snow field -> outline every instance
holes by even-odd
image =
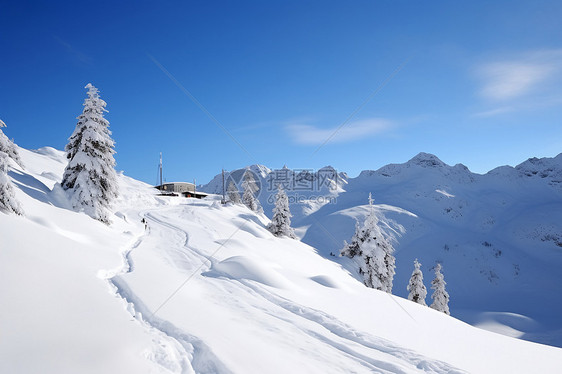
[[[270,220],[239,205],[220,206],[213,198],[204,200],[158,197],[149,186],[119,174],[121,189],[110,228],[84,214],[71,211],[55,186],[64,168],[64,153],[46,148],[35,152],[20,150],[26,169],[12,168],[10,174],[27,216],[1,215],[0,269],[2,310],[0,348],[0,372],[91,373],[351,373],[501,373],[556,372],[562,357],[562,349],[522,341],[479,329],[458,320],[396,296],[367,288],[342,264],[320,256],[319,250],[299,241],[275,237],[265,229]],[[414,230],[417,213],[387,206],[378,206],[378,213],[398,234]],[[345,212],[349,214],[361,214],[359,209]],[[147,230],[141,222],[142,217],[148,221]],[[411,221],[397,221],[402,215]]]

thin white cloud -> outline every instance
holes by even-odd
[[[507,113],[511,112],[516,108],[514,108],[510,106],[503,106],[505,107],[501,107],[483,111],[479,112],[473,114],[474,117],[478,117],[485,118]]]
[[[481,92],[484,97],[493,100],[507,100],[522,96],[530,92],[543,82],[556,70],[554,66],[548,64],[542,63],[498,62],[484,66],[481,72],[485,80],[484,86]]]
[[[473,114],[477,117],[490,117],[514,111],[518,109],[529,108],[533,102],[548,101],[551,96],[560,94],[559,86],[562,81],[562,50],[541,50],[520,54],[514,57],[499,59],[479,65],[476,69],[477,76],[481,81],[480,95],[490,104],[495,106]]]
[[[326,128],[322,128],[308,124],[300,123],[292,123],[285,126],[285,130],[295,143],[306,145],[316,145],[323,144],[328,138],[333,143],[339,143],[350,142],[368,137],[372,137],[380,134],[394,127],[394,123],[385,119],[373,118],[348,123],[338,131],[338,127]]]

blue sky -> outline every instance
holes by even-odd
[[[156,183],[159,151],[164,153],[165,179],[207,182],[223,168],[230,170],[259,162],[272,168],[283,167],[317,169],[328,164],[355,177],[360,171],[406,161],[421,151],[433,153],[449,164],[464,163],[473,171],[483,173],[496,166],[521,162],[530,157],[553,157],[562,151],[562,1],[370,1],[167,1],[79,2],[25,1],[0,3],[0,117],[8,126],[4,132],[25,148],[48,146],[62,149],[74,128],[86,94],[85,85],[92,82],[108,105],[108,119],[116,141],[118,170],[149,183]]]

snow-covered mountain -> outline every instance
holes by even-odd
[[[297,240],[274,238],[264,227],[268,219],[254,214],[242,206],[220,206],[217,195],[201,200],[156,196],[154,188],[120,174],[120,193],[110,227],[69,209],[65,196],[57,189],[66,161],[63,153],[48,147],[35,151],[20,150],[25,169],[13,163],[9,173],[26,216],[0,214],[0,265],[2,312],[0,323],[0,373],[341,373],[462,373],[500,373],[557,372],[562,355],[562,349],[511,338],[473,327],[454,318],[395,296],[365,287],[350,274],[344,259],[323,257],[331,248],[314,248]],[[401,234],[399,253],[410,251],[404,246],[424,242],[423,236],[447,220],[451,220],[451,238],[462,231],[459,222],[465,215],[453,219],[446,211],[436,223],[429,220],[441,209],[422,217],[410,204],[383,204],[380,186],[377,209],[382,222]],[[346,224],[365,213],[361,184],[369,191],[373,186],[368,175],[351,180],[337,195],[337,204],[327,203],[302,215],[302,222],[318,217],[327,225],[331,216]],[[438,192],[434,195],[420,191],[421,197],[409,196],[405,201],[431,201],[446,207],[455,198]],[[453,263],[443,256],[446,280],[453,278]],[[447,194],[456,196],[460,184],[438,187]],[[480,314],[482,324],[499,319],[497,315]],[[314,224],[300,232],[310,241]],[[554,242],[545,241],[539,257]],[[545,270],[543,280],[556,279]],[[411,273],[412,264],[398,265]],[[341,200],[350,207],[336,209]],[[457,250],[451,240],[450,256]],[[418,166],[410,166],[411,171],[419,173]],[[344,235],[338,228],[331,235]],[[528,269],[521,264],[521,276]],[[431,175],[441,175],[436,167]]]
[[[342,264],[354,275],[356,267],[345,259],[333,257],[352,236],[356,220],[362,221],[367,211],[368,193],[373,193],[380,220],[395,237],[397,268],[393,294],[407,297],[406,285],[417,257],[427,278],[437,262],[442,262],[451,299],[451,311],[453,315],[470,323],[524,339],[562,346],[562,320],[558,312],[562,307],[562,300],[554,295],[562,294],[562,209],[562,153],[554,158],[530,159],[515,167],[505,166],[497,168],[484,175],[472,173],[464,164],[449,166],[432,154],[420,153],[405,164],[391,164],[374,171],[363,171],[357,178],[347,178],[346,173],[337,173],[337,189],[308,192],[304,200],[295,199],[291,206],[294,216],[293,223],[304,242],[316,248],[320,254]],[[260,198],[267,214],[271,215],[269,192],[265,191]],[[260,167],[263,184],[274,175],[266,167]],[[325,196],[317,203],[316,196]],[[221,186],[216,177],[213,184]],[[302,195],[303,191],[292,191]]]
[[[327,166],[315,171],[308,169],[290,169],[286,167],[279,169],[271,169],[262,165],[252,165],[245,168],[224,172],[224,185],[228,186],[232,181],[242,194],[242,178],[246,170],[250,171],[256,181],[259,190],[256,194],[266,213],[270,216],[274,203],[274,196],[277,184],[282,184],[289,196],[292,212],[296,219],[306,216],[328,203],[340,193],[344,191],[348,178],[347,174],[337,171],[332,166]],[[223,194],[223,175],[218,173],[209,183],[198,186],[201,191],[219,195]]]

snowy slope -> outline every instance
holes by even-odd
[[[46,148],[33,152],[21,150],[26,170],[14,166],[10,174],[27,216],[0,215],[1,238],[0,259],[2,314],[0,325],[0,372],[19,373],[37,372],[48,373],[194,373],[397,373],[442,372],[504,373],[555,372],[562,357],[562,349],[532,343],[481,330],[425,307],[363,286],[339,264],[318,254],[316,249],[298,241],[275,238],[263,228],[267,220],[240,206],[222,206],[212,198],[205,200],[157,197],[149,186],[120,175],[121,192],[111,228],[67,208],[64,196],[54,186],[64,167],[63,153]],[[380,206],[381,214],[413,217],[413,213],[390,206]],[[349,215],[360,214],[361,206],[344,212]],[[143,217],[149,222],[146,230],[141,221]]]
[[[287,190],[293,215],[293,224],[303,241],[318,249],[320,254],[341,264],[351,273],[356,275],[355,264],[330,255],[339,253],[345,240],[349,241],[353,233],[356,220],[364,221],[368,194],[372,191],[380,220],[394,236],[397,253],[397,272],[393,293],[403,297],[407,296],[406,286],[416,257],[421,261],[428,286],[431,279],[433,267],[437,261],[442,262],[452,299],[451,308],[453,315],[469,323],[512,336],[562,347],[562,321],[557,311],[562,310],[562,299],[553,296],[562,293],[562,203],[562,154],[554,158],[530,159],[514,168],[507,166],[497,168],[484,175],[474,174],[462,164],[449,166],[432,154],[420,153],[405,164],[391,164],[374,171],[364,171],[355,179],[329,168],[332,176],[322,188]],[[271,180],[279,173],[262,166],[250,166],[264,187],[259,196],[267,216],[271,216]],[[220,193],[222,180],[220,174],[202,189],[212,193]],[[234,180],[244,172],[240,169],[232,173]],[[309,179],[318,178],[319,172],[309,173]]]
[[[339,253],[343,240],[349,240],[353,232],[356,219],[363,220],[366,213],[367,195],[372,192],[382,220],[396,236],[397,273],[393,293],[407,297],[406,286],[416,257],[420,260],[426,278],[431,277],[433,267],[437,261],[443,264],[451,300],[451,313],[465,321],[526,339],[562,346],[562,321],[558,312],[562,307],[562,300],[554,295],[562,295],[562,212],[562,154],[552,159],[532,159],[516,167],[500,167],[484,175],[473,174],[464,165],[448,166],[435,156],[421,153],[407,163],[388,165],[376,171],[364,171],[356,178],[349,179],[344,193],[340,193],[335,204],[326,205],[316,212],[295,222],[306,229],[302,240],[320,249],[326,257],[331,253]]]
[[[84,215],[71,212],[59,194],[51,191],[56,181],[61,179],[64,166],[64,154],[49,147],[35,152],[19,149],[26,168],[25,172],[15,167],[10,173],[25,211],[26,217],[0,214],[1,239],[0,246],[0,291],[2,303],[0,325],[0,373],[90,373],[147,372],[158,367],[142,357],[159,344],[155,336],[125,313],[126,305],[111,289],[104,275],[112,273],[122,266],[121,250],[130,246],[135,234],[123,232],[134,228],[117,221],[112,229]]]

